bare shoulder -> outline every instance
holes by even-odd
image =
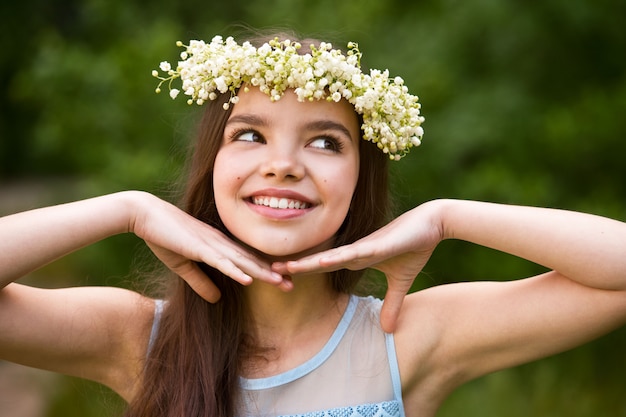
[[[553,271],[535,277],[505,282],[473,282],[442,285],[406,296],[395,337],[402,382],[409,403],[438,403],[460,384],[494,371],[514,366],[567,350],[596,338],[626,323],[626,292],[592,288],[582,285]]]
[[[410,294],[405,298],[394,336],[402,381],[405,405],[414,409],[419,409],[427,415],[435,415],[440,405],[450,393],[466,380],[462,374],[463,370],[459,363],[457,346],[465,342],[460,341],[461,333],[454,329],[465,327],[477,320],[477,306],[485,306],[486,300],[503,296],[508,291],[512,291],[517,284],[510,282],[503,287],[500,282],[464,282],[436,286]]]
[[[493,282],[464,282],[436,286],[407,295],[404,300],[398,322],[397,329],[394,334],[397,348],[402,357],[407,359],[416,358],[420,363],[422,367],[438,358],[441,353],[437,353],[445,333],[449,331],[451,326],[461,325],[461,322],[454,322],[463,318],[474,305],[481,303],[480,299],[485,299],[489,293],[501,292],[503,283]]]
[[[18,284],[12,284],[0,290],[0,358],[33,367],[50,370],[97,381],[110,387],[124,396],[139,374],[145,355],[154,313],[154,301],[133,291],[111,287],[80,287],[57,289],[41,289]]]

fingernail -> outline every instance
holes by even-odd
[[[291,291],[294,287],[293,281],[290,280],[292,279],[285,279],[281,284],[279,287],[282,288],[283,291],[287,292]]]

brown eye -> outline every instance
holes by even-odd
[[[313,148],[327,150],[335,152],[339,152],[342,146],[341,142],[329,137],[319,137],[310,142],[309,146]]]
[[[265,143],[265,141],[262,136],[255,131],[247,130],[248,131],[243,131],[235,135],[235,140],[247,142],[252,142]]]

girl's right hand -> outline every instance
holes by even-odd
[[[341,269],[358,270],[372,268],[384,273],[388,284],[382,307],[380,321],[384,331],[391,333],[395,330],[405,297],[414,281],[443,237],[441,225],[436,202],[423,204],[405,213],[380,229],[352,243],[307,256],[303,258],[286,262],[276,262],[272,266],[276,272],[292,275],[315,272],[327,272]]]
[[[201,269],[196,262],[202,262],[218,270],[243,285],[249,285],[254,278],[277,286],[284,291],[290,291],[293,284],[279,273],[272,271],[270,263],[251,253],[216,229],[186,213],[173,205],[147,193],[136,193],[134,208],[129,224],[129,231],[143,239],[155,255],[171,270],[182,278],[205,300],[212,303],[217,302],[221,295],[219,289]]]

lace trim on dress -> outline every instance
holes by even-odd
[[[399,401],[393,400],[379,403],[358,405],[359,406],[342,407],[331,409],[294,415],[284,416],[279,417],[394,417],[402,415],[402,407]]]

